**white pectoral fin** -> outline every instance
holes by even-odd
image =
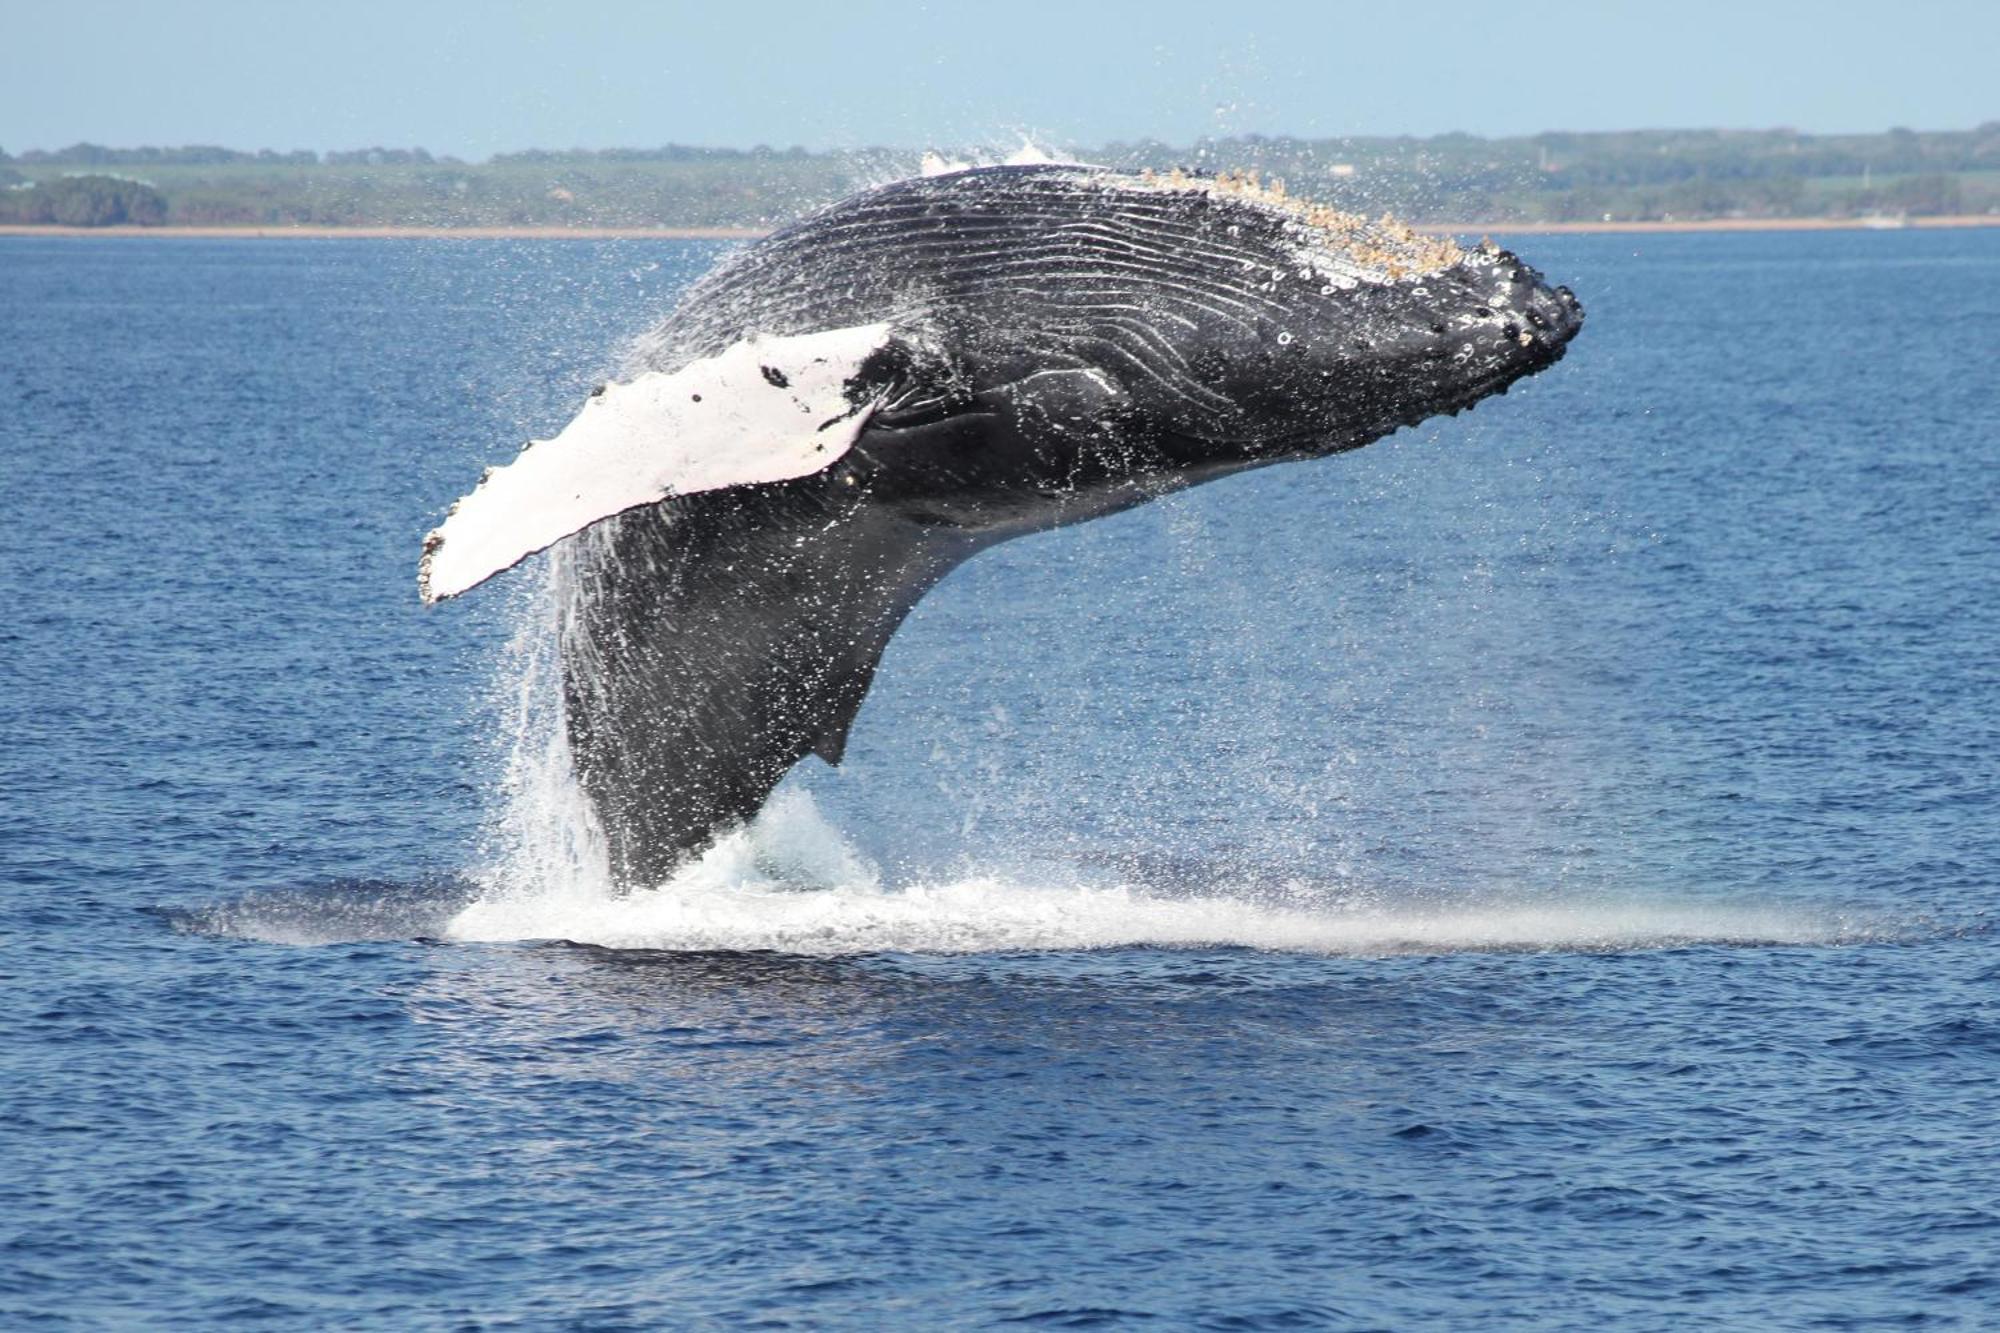
[[[850,402],[844,389],[866,359],[891,338],[888,325],[876,324],[787,337],[750,338],[671,373],[652,372],[600,390],[557,436],[530,444],[513,463],[491,471],[426,539],[419,574],[420,593],[427,604],[457,595],[562,539],[618,513],[674,495],[799,478],[825,469],[851,448],[877,404]]]

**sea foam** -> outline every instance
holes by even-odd
[[[1673,901],[1405,903],[1305,894],[1232,893],[1227,885],[1167,893],[1120,882],[1035,883],[1010,876],[976,874],[892,885],[823,818],[805,791],[788,788],[751,825],[729,835],[660,886],[613,894],[600,876],[495,885],[448,922],[447,937],[471,941],[558,939],[607,947],[680,951],[768,951],[812,955],[1102,950],[1125,947],[1200,948],[1231,947],[1312,954],[1373,956],[1471,951],[1609,951],[1697,945],[1836,944],[1880,937],[1881,929],[1831,914],[1775,905]]]

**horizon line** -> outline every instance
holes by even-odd
[[[422,153],[433,160],[487,166],[500,159],[528,154],[571,155],[681,151],[701,154],[828,157],[966,150],[991,147],[1003,139],[1018,139],[1044,149],[1082,143],[1076,139],[1038,139],[1013,133],[997,136],[991,143],[927,143],[922,146],[875,144],[852,147],[809,148],[800,144],[777,146],[761,142],[748,147],[666,141],[655,144],[611,144],[593,148],[576,145],[559,148],[536,146],[494,151],[478,161],[448,152],[434,152],[420,144],[373,144],[349,148],[239,148],[216,142],[150,143],[122,146],[81,139],[58,148],[27,148],[12,153],[0,144],[0,162],[26,162],[32,157],[55,159],[84,148],[114,153],[214,151],[281,159],[306,154]],[[1875,130],[1807,131],[1791,126],[1640,126],[1600,130],[1542,129],[1529,134],[1483,135],[1473,131],[1455,130],[1429,134],[1361,134],[1308,136],[1286,132],[1254,131],[1195,137],[1185,147],[1257,141],[1315,144],[1455,140],[1471,139],[1487,142],[1533,141],[1549,137],[1606,138],[1624,135],[1714,134],[1752,136],[1787,135],[1802,139],[1876,138],[1902,133],[1922,135],[1966,135],[2000,131],[2000,117],[1966,127],[1916,129],[1898,125]],[[1148,146],[1176,148],[1183,144],[1151,136],[1099,140],[1094,146],[1102,148]]]

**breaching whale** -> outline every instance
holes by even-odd
[[[923,594],[973,553],[1007,538],[1089,519],[1243,469],[1352,449],[1438,413],[1454,413],[1559,359],[1583,320],[1575,296],[1492,244],[1472,248],[1292,198],[1249,177],[1156,175],[1055,164],[975,168],[899,181],[840,201],[737,252],[695,286],[639,347],[632,378],[597,390],[568,428],[485,477],[425,542],[419,585],[426,602],[456,595],[540,549],[567,542],[560,638],[565,714],[574,765],[605,834],[614,879],[625,887],[653,883],[757,812],[784,774],[811,752],[836,765],[888,639]]]

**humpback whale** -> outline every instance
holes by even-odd
[[[457,595],[538,550],[562,543],[561,684],[573,765],[604,832],[614,881],[628,887],[653,883],[757,812],[784,774],[810,753],[836,765],[887,642],[922,595],[970,555],[1005,539],[1116,512],[1197,483],[1257,467],[1352,449],[1438,413],[1456,413],[1559,359],[1584,317],[1575,296],[1490,242],[1471,248],[1292,197],[1251,177],[1130,174],[1074,164],[979,167],[902,180],[843,199],[732,254],[638,344],[630,378],[599,388],[565,430],[488,475],[425,540],[419,587],[426,602]]]

